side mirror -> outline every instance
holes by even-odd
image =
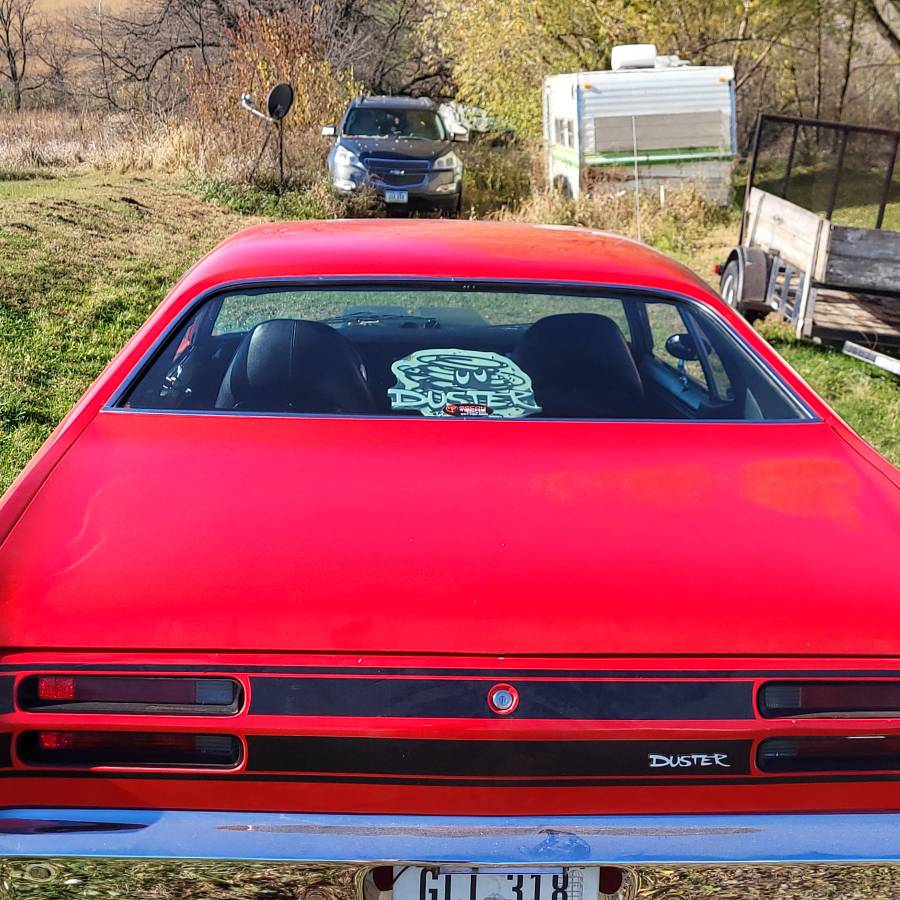
[[[469,132],[465,129],[453,130],[450,135],[451,141],[467,143],[469,140]]]
[[[670,335],[665,342],[665,349],[669,354],[677,359],[684,361],[693,361],[698,359],[699,355],[692,337],[688,334],[684,333]]]
[[[327,125],[322,128],[321,133],[323,137],[328,137],[332,138],[336,137],[337,130],[335,125]]]

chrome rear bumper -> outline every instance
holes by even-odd
[[[308,900],[352,900],[359,892],[360,873],[369,865],[393,862],[482,866],[588,864],[619,866],[629,872],[622,898],[745,898],[779,896],[821,898],[900,896],[900,860],[900,814],[831,814],[571,817],[464,817],[360,816],[119,810],[55,810],[21,809],[0,811],[0,897],[18,900],[121,897],[186,898],[304,898]]]

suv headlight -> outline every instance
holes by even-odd
[[[436,159],[433,166],[437,170],[454,170],[458,172],[462,170],[462,160],[452,151],[449,152]]]
[[[335,151],[334,160],[337,165],[350,167],[360,169],[364,168],[358,156],[343,145],[338,145]]]

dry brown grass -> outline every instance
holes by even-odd
[[[706,262],[710,234],[733,228],[734,211],[708,202],[699,191],[689,185],[667,192],[664,204],[655,193],[642,193],[640,200],[640,235],[634,195],[631,191],[608,191],[574,201],[549,188],[538,189],[519,203],[493,214],[494,218],[535,223],[549,223],[592,228],[637,237],[688,264],[697,262],[698,254]],[[716,243],[716,252],[721,252],[721,247]]]
[[[0,114],[0,180],[31,176],[55,170],[65,170],[69,173],[89,170],[121,172],[147,170],[174,171],[182,166],[182,126],[168,124],[161,121],[142,121],[123,115],[106,115],[95,112],[81,113],[64,110]]]
[[[246,113],[245,131],[228,131],[221,125],[215,129],[194,121],[64,110],[49,111],[25,111],[19,114],[0,113],[0,181],[51,175],[146,172],[178,173],[192,177],[237,182],[246,180],[253,162],[262,144],[262,126]],[[272,146],[259,170],[263,177],[272,180]],[[296,159],[299,152],[295,142],[288,142],[288,159]],[[320,173],[324,168],[322,146],[315,146]]]
[[[266,134],[272,138],[273,127],[239,107],[240,93],[250,90],[262,106],[268,89],[282,80],[295,85],[296,97],[290,115],[284,120],[286,176],[289,183],[307,186],[321,178],[328,144],[320,135],[321,125],[338,119],[356,88],[350,76],[331,67],[314,35],[314,22],[299,18],[250,16],[241,22],[232,45],[220,61],[208,69],[184,71],[190,102],[168,117],[148,114],[111,114],[92,109],[81,112],[66,110],[0,113],[0,180],[39,174],[102,171],[128,172],[145,171],[179,172],[198,179],[238,183],[271,184],[275,178],[275,139],[270,139],[266,154],[259,156]]]

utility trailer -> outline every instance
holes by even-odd
[[[758,121],[748,175],[738,246],[732,249],[720,274],[720,292],[727,303],[750,318],[775,310],[791,322],[798,336],[835,344],[851,339],[869,346],[900,346],[900,183],[896,166],[900,131],[777,115],[762,115]]]
[[[617,45],[612,52],[611,70],[552,75],[544,79],[543,120],[549,182],[571,198],[605,186],[648,189],[690,183],[712,200],[723,204],[730,202],[732,168],[736,147],[734,72],[730,66],[693,66],[675,56],[658,56],[654,45]]]

